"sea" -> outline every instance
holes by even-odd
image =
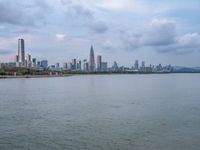
[[[200,150],[200,74],[151,74],[141,75],[131,74],[129,75],[77,75],[66,77],[44,78],[0,79],[0,150]]]

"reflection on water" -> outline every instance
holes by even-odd
[[[0,80],[0,149],[4,150],[15,149],[23,150],[33,149],[42,150],[67,149],[75,150],[79,149],[100,150],[129,150],[131,149],[142,150],[146,149],[151,150],[159,149],[166,150],[189,150],[199,150],[200,145],[199,141],[200,137],[200,93],[200,78],[199,74],[170,74],[166,75],[100,75],[76,76],[60,78],[26,79],[8,79]]]

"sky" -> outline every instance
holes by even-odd
[[[25,39],[25,43],[26,53],[30,53],[31,55],[39,60],[48,59],[50,63],[61,62],[59,63],[70,62],[74,57],[81,60],[89,58],[89,51],[92,44],[96,55],[102,55],[102,59],[112,65],[113,61],[117,61],[119,65],[132,66],[135,60],[144,61],[148,64],[161,64],[166,65],[170,64],[176,66],[200,66],[200,0],[28,0],[24,1],[20,0],[0,0],[0,62],[7,62],[12,61],[17,52],[17,41],[19,37]]]

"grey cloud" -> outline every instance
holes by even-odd
[[[74,5],[72,10],[75,14],[77,16],[82,17],[86,17],[90,19],[94,19],[94,16],[92,15],[94,15],[92,11],[87,8],[84,7],[80,5]]]
[[[38,24],[39,22],[43,21],[45,14],[50,10],[50,6],[48,6],[48,4],[43,1],[36,0],[29,4],[24,3],[20,3],[20,2],[16,0],[17,1],[6,0],[8,1],[0,1],[0,24],[4,23],[14,25],[19,25],[34,26]]]
[[[62,0],[61,3],[65,8],[66,6],[66,16],[70,18],[71,21],[76,23],[76,25],[78,24],[82,26],[80,27],[84,27],[87,28],[92,31],[99,34],[99,33],[103,33],[107,31],[108,29],[108,27],[106,23],[96,18],[98,17],[95,16],[95,12],[89,8],[83,5],[79,4],[76,3],[69,0]]]
[[[176,23],[174,21],[168,20],[159,20],[157,19],[152,21],[148,30],[146,33],[144,33],[143,37],[141,42],[147,45],[151,45],[154,46],[159,45],[157,46],[165,45],[169,45],[174,43],[175,42],[176,32]]]
[[[14,52],[11,50],[0,49],[0,55],[5,55],[12,54]]]
[[[157,51],[157,52],[161,53],[165,53],[182,54],[186,54],[196,51],[200,51],[200,35],[197,33],[189,33],[181,36],[177,36],[175,39],[175,42],[173,44],[161,46],[155,47]]]
[[[108,30],[108,26],[103,22],[99,21],[92,23],[91,28],[94,32],[99,33],[103,33],[107,31]]]
[[[200,44],[200,35],[197,33],[192,33],[179,36],[176,31],[176,23],[175,21],[167,20],[155,20],[151,22],[150,26],[148,26],[146,31],[140,32],[132,32],[126,33],[128,32],[122,31],[120,32],[120,36],[123,41],[124,45],[126,45],[125,49],[132,50],[136,50],[140,48],[149,49],[150,49],[154,50],[159,53],[164,53],[183,54],[190,53],[196,50],[199,50]]]

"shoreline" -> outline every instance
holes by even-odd
[[[58,75],[22,75],[16,76],[12,75],[14,76],[4,75],[0,75],[0,79],[8,79],[23,78],[47,78],[62,77],[76,76],[79,75],[145,75],[160,74],[199,74],[197,73],[186,73],[188,72],[183,73],[177,72],[178,73],[173,72],[175,73],[73,73]]]
[[[65,75],[28,75],[14,76],[0,76],[0,79],[8,79],[23,78],[47,78],[60,77],[64,77],[73,76],[71,75],[67,75],[69,74]]]

